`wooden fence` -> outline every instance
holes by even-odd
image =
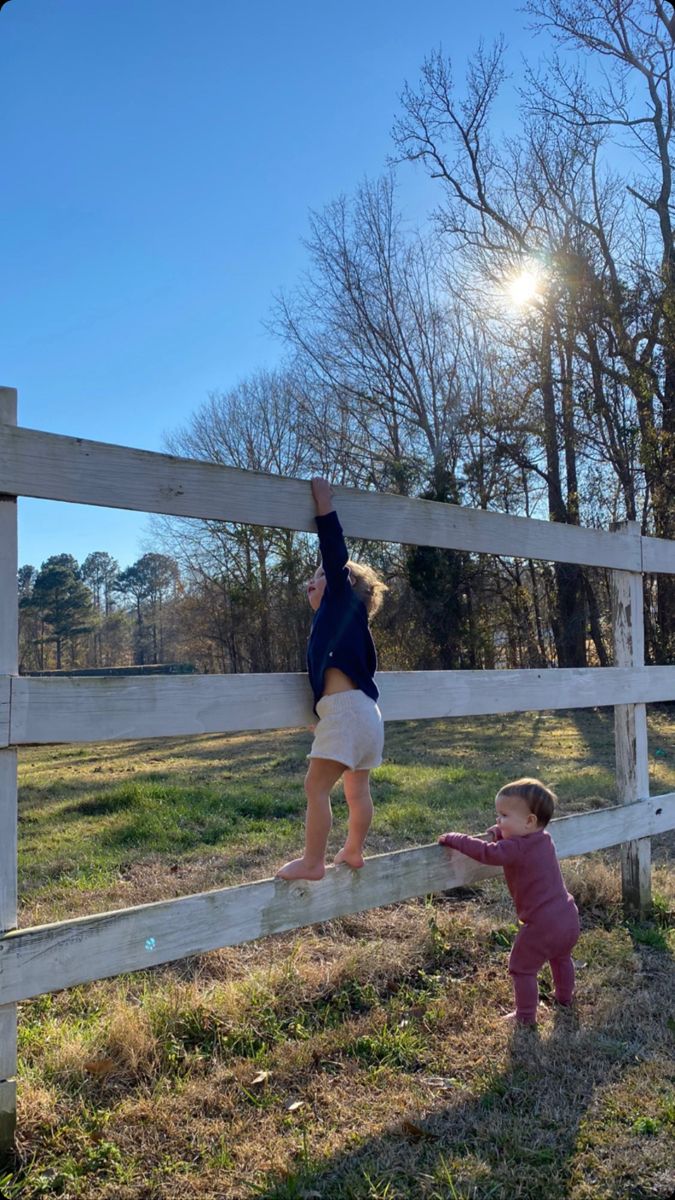
[[[17,931],[17,822],[16,747],[22,744],[96,741],[297,727],[311,722],[311,701],[305,675],[114,677],[18,677],[17,535],[16,496],[23,496],[314,531],[314,508],[308,483],[16,427],[16,391],[4,387],[0,399],[0,1154],[12,1148],[16,1117],[16,1004],[29,997],[467,883],[495,873],[457,855],[450,866],[441,848],[432,846],[372,857],[361,872],[331,868],[320,883],[265,881]],[[618,805],[553,821],[551,831],[561,857],[621,845],[624,902],[630,912],[643,913],[650,897],[650,838],[675,827],[675,793],[649,798],[646,703],[675,699],[675,666],[644,666],[642,573],[675,572],[675,542],[643,537],[636,522],[626,522],[612,531],[591,530],[426,501],[336,488],[337,503],[347,536],[605,567],[612,577],[615,666],[610,668],[465,672],[392,672],[379,675],[384,720],[412,719],[614,705]]]

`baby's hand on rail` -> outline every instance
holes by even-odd
[[[452,848],[452,840],[456,835],[452,832],[448,832],[443,834],[439,836],[438,841],[439,844]]]

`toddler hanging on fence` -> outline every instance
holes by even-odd
[[[444,834],[438,839],[441,844],[490,866],[501,866],[522,927],[516,937],[509,959],[509,969],[515,995],[516,1009],[507,1017],[527,1025],[535,1024],[538,1001],[537,973],[547,960],[550,964],[557,1004],[571,1006],[574,989],[575,975],[571,952],[580,935],[578,910],[564,883],[553,841],[545,828],[553,814],[557,796],[536,779],[522,778],[501,788],[496,798],[497,824],[487,831],[489,841],[454,832]]]
[[[314,478],[311,483],[322,562],[307,586],[308,601],[314,612],[307,652],[308,674],[314,697],[314,710],[319,719],[310,753],[305,785],[307,804],[304,854],[281,868],[277,877],[287,880],[305,879],[318,880],[324,876],[326,846],[332,822],[330,791],[341,777],[349,813],[347,839],[334,861],[356,869],[363,866],[363,850],[373,811],[369,782],[370,770],[382,763],[383,721],[377,702],[379,694],[374,678],[378,660],[368,622],[380,608],[386,587],[372,569],[349,559],[329,483],[321,478]]]

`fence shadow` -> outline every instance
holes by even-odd
[[[567,1196],[581,1127],[600,1087],[615,1084],[636,1066],[636,1047],[660,1036],[652,1026],[647,1035],[643,1024],[655,1021],[656,998],[640,1022],[617,1002],[599,1021],[581,1024],[573,1011],[554,1010],[536,1030],[517,1029],[504,1033],[509,1042],[506,1065],[486,1077],[481,1095],[462,1098],[461,1082],[449,1102],[397,1116],[390,1126],[314,1167],[308,1164],[296,1175],[280,1174],[255,1187],[255,1195],[266,1200],[287,1200],[291,1197],[334,1197],[343,1200],[369,1200],[373,1197],[426,1197],[436,1200],[529,1198],[563,1200]],[[619,1194],[638,1199],[668,1192],[643,1191],[637,1179]],[[667,1044],[666,1015],[661,1013],[662,1034]],[[634,943],[639,956],[644,957],[644,947]],[[452,1061],[446,1068],[452,1077]]]

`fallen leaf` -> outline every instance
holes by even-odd
[[[266,1070],[260,1070],[252,1081],[250,1086],[254,1086],[259,1085],[267,1081],[270,1076],[270,1072]]]
[[[437,1140],[437,1135],[432,1134],[410,1120],[404,1119],[401,1125],[403,1132],[410,1138],[416,1141],[424,1139],[429,1140]]]
[[[291,1103],[287,1106],[287,1112],[293,1112],[304,1106],[304,1101],[299,1100]]]
[[[430,1087],[449,1090],[457,1086],[459,1081],[454,1077],[431,1076],[422,1079],[423,1083]]]
[[[98,1076],[103,1076],[108,1074],[115,1069],[115,1063],[113,1059],[107,1057],[87,1061],[84,1064],[84,1070],[93,1075]]]

